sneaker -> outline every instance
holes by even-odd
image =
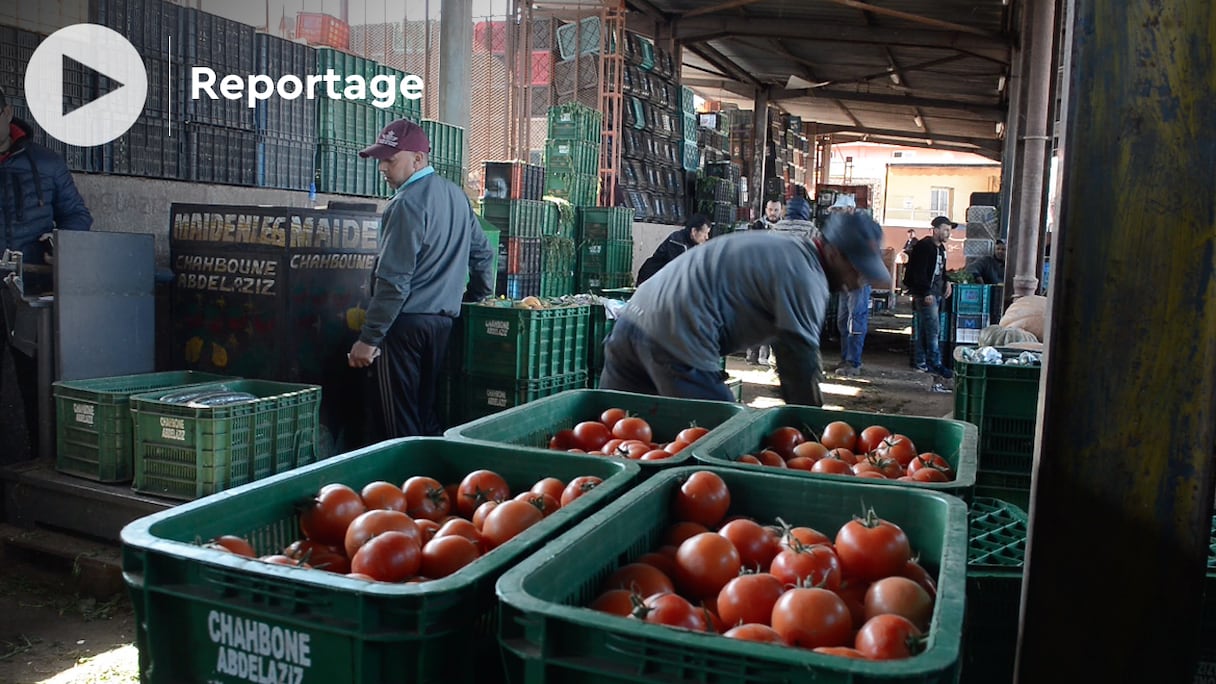
[[[947,389],[944,384],[939,382],[940,383],[935,383],[931,386],[930,391],[936,393],[950,393],[953,391],[951,389]]]
[[[914,366],[914,369],[919,372],[925,373],[929,372],[929,368],[928,368],[927,364],[922,363]]]
[[[935,375],[945,379],[950,379],[954,376],[951,370],[943,366],[939,366],[933,370]]]
[[[841,377],[860,377],[860,369],[850,365],[842,365],[834,370],[834,374]]]

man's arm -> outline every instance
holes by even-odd
[[[93,219],[83,199],[76,188],[72,175],[65,165],[60,163],[54,175],[53,180],[55,192],[53,204],[55,227],[61,230],[78,230],[85,231],[90,230]]]
[[[640,268],[637,277],[638,286],[651,277],[679,254],[673,254],[675,248],[671,243],[671,239],[665,239],[663,243],[657,248],[653,255],[646,260]]]
[[[485,234],[470,207],[469,222],[469,228],[471,232],[470,249],[468,264],[470,277],[466,293],[471,301],[479,301],[492,294],[494,289],[494,281],[493,262],[495,255]]]
[[[378,347],[403,307],[411,291],[412,279],[421,242],[425,219],[418,211],[406,206],[391,204],[382,220],[384,225],[380,234],[386,237],[373,279],[374,290],[359,341],[369,345]],[[388,229],[390,222],[394,222],[392,229]]]
[[[823,403],[822,393],[819,383],[818,347],[807,343],[802,337],[782,334],[772,344],[772,351],[775,356],[782,398],[788,404],[821,407]]]

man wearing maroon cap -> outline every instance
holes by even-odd
[[[435,409],[437,379],[445,360],[453,321],[460,315],[462,298],[476,301],[493,293],[493,253],[464,191],[435,173],[428,160],[430,145],[424,130],[409,120],[396,120],[384,128],[375,143],[359,152],[361,157],[379,159],[379,169],[395,192],[383,211],[380,229],[380,249],[372,277],[372,296],[361,333],[348,354],[349,364],[357,369],[373,366],[378,384],[384,435],[388,438],[440,434],[441,428]]]

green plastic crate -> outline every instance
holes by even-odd
[[[528,238],[539,238],[543,236],[549,208],[548,203],[536,200],[513,200],[483,199],[481,203],[482,217],[501,230],[503,237]]]
[[[962,356],[962,348],[954,350],[954,417],[975,424],[979,430],[978,469],[980,473],[996,473],[1028,478],[1032,467],[1041,367],[994,365],[967,362]],[[1003,358],[1017,357],[1021,350],[1001,349]]]
[[[1027,532],[1027,516],[1021,508],[1002,500],[977,496],[970,506],[967,581],[967,600],[964,629],[961,683],[967,684],[984,684],[1011,679],[1015,660],[1020,610],[1020,598]]]
[[[626,288],[633,283],[633,274],[629,272],[613,273],[585,272],[580,269],[578,275],[577,290],[582,293],[588,293],[601,294],[610,290]]]
[[[588,355],[588,367],[592,375],[592,388],[598,387],[599,376],[605,364],[604,342],[607,338],[615,324],[615,319],[608,318],[607,311],[603,305],[593,305],[590,311],[590,317]]]
[[[261,669],[287,664],[285,681],[379,684],[396,681],[468,683],[501,680],[500,660],[495,640],[497,611],[494,583],[504,571],[626,490],[639,474],[636,465],[615,460],[527,452],[489,445],[458,444],[437,438],[412,438],[382,443],[135,521],[122,531],[124,573],[135,608],[141,681],[145,683],[268,681],[219,671],[218,664],[256,660]],[[259,554],[276,553],[298,537],[298,502],[313,496],[325,484],[340,482],[357,489],[374,480],[401,482],[414,475],[432,476],[447,484],[483,467],[500,473],[515,493],[550,475],[565,480],[589,474],[604,479],[600,486],[453,575],[429,582],[410,584],[369,583],[329,573],[267,564],[197,546],[197,541],[232,533],[249,539]],[[308,644],[308,667],[298,671],[288,658],[276,658],[258,645],[223,644],[217,632],[230,619],[276,639],[281,635]]]
[[[986,472],[981,470],[976,473],[976,495],[999,499],[1017,506],[1023,510],[1029,510],[1030,501],[1031,475],[1010,474],[995,472]]]
[[[627,207],[581,207],[578,211],[578,236],[581,241],[633,241],[633,229],[634,209]]]
[[[580,246],[578,254],[580,271],[587,274],[596,273],[616,273],[627,272],[631,270],[633,258],[633,241],[585,241]]]
[[[547,171],[585,175],[593,175],[598,171],[599,163],[599,146],[592,143],[580,141],[551,140],[546,143],[545,154],[545,165]]]
[[[57,419],[56,470],[95,481],[109,483],[129,482],[132,478],[132,423],[129,399],[132,395],[148,391],[238,379],[231,377],[192,371],[172,371],[166,372],[58,382],[53,385]]]
[[[976,480],[976,427],[967,423],[954,420],[830,410],[801,406],[780,406],[738,416],[720,430],[693,444],[691,448],[698,461],[713,466],[727,466],[751,470],[771,470],[771,467],[736,462],[740,456],[760,450],[765,437],[778,427],[793,426],[805,432],[809,428],[820,435],[825,425],[834,421],[845,421],[858,432],[871,425],[881,425],[912,440],[920,454],[929,451],[937,452],[949,463],[956,476],[954,481],[942,483],[903,482],[895,480],[872,480],[876,486],[926,488],[970,499]],[[778,471],[789,476],[813,480],[840,480],[842,476],[820,474],[802,470],[784,469]]]
[[[161,401],[169,392],[163,390],[130,396],[130,404],[134,425],[134,474],[132,487],[135,491],[178,499],[193,499],[266,477],[316,460],[321,390],[320,386],[253,380],[236,380],[227,382],[194,386],[196,390],[211,389],[250,393],[258,399],[233,405],[201,408]]]
[[[733,403],[670,398],[604,390],[587,389],[566,392],[448,430],[444,436],[465,440],[498,443],[546,450],[551,437],[563,429],[572,429],[578,422],[597,419],[608,408],[620,408],[647,421],[653,430],[655,440],[660,443],[672,440],[682,430],[695,424],[713,431],[733,417],[751,411],[745,406]],[[691,462],[690,449],[685,449],[667,460],[639,462],[645,472]]]
[[[498,375],[511,379],[535,379],[572,373],[586,370],[585,350],[587,337],[588,309],[587,305],[565,306],[536,310],[486,304],[464,304],[462,316],[466,319],[465,338],[465,370],[472,374]]]
[[[587,385],[587,371],[530,380],[521,380],[496,376],[467,374],[462,377],[461,385],[457,392],[464,408],[460,418],[462,423],[479,419],[570,390],[584,389]]]
[[[1208,569],[1204,588],[1203,607],[1200,630],[1201,649],[1195,679],[1196,683],[1212,681],[1216,674],[1216,516],[1213,517],[1208,559]]]
[[[658,547],[670,521],[670,502],[681,481],[700,468],[678,468],[656,474],[507,573],[499,581],[497,589],[501,604],[500,635],[509,681],[536,684],[656,684],[670,682],[713,682],[717,684],[835,683],[890,682],[913,683],[950,682],[957,676],[963,623],[967,531],[966,509],[961,500],[938,492],[876,486],[846,481],[801,481],[779,475],[720,468],[709,469],[724,478],[731,492],[730,514],[746,514],[762,521],[782,520],[833,532],[860,512],[860,501],[903,528],[922,563],[937,576],[938,594],[925,651],[913,658],[887,662],[844,659],[795,648],[731,640],[717,635],[680,630],[601,613],[584,607],[597,595],[602,581],[619,567]]]
[[[542,273],[540,279],[540,297],[544,298],[553,297],[560,297],[574,294],[575,286],[575,280],[573,274],[567,275],[561,275],[553,273]]]
[[[542,239],[542,273],[563,276],[573,276],[577,260],[576,244],[573,239],[562,237],[555,237],[547,236]]]
[[[592,109],[581,104],[572,102],[550,108],[548,114],[548,138],[554,140],[572,140],[599,143],[602,135],[602,115],[598,110]]]
[[[599,178],[595,175],[562,173],[554,171],[546,171],[544,195],[565,199],[578,208],[596,204],[598,200],[599,188]]]

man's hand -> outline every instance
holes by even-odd
[[[945,283],[945,298],[950,298],[952,291],[952,282],[948,280]]]
[[[353,368],[365,368],[371,365],[381,353],[379,348],[362,342],[363,341],[356,341],[347,355],[348,361],[348,365]]]

